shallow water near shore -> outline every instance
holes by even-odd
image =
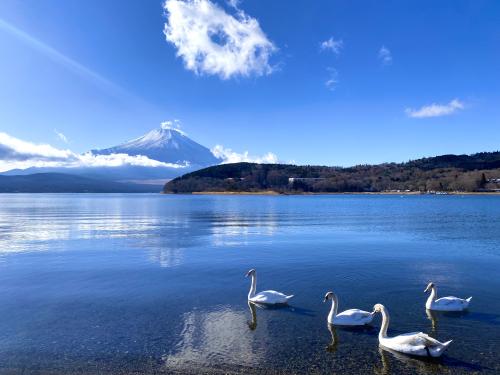
[[[156,373],[330,373],[423,374],[500,373],[500,277],[500,196],[396,196],[356,195],[304,196],[191,196],[127,194],[62,194],[16,195],[0,194],[0,373],[25,374],[107,373],[111,374]],[[331,329],[325,321],[330,305],[321,303],[327,290],[337,292],[341,310],[354,307],[371,311],[374,303],[383,303],[391,313],[390,335],[421,330],[443,341],[454,339],[449,349],[441,360],[419,360],[379,349],[377,339],[380,317],[376,318],[371,329]],[[426,314],[424,289],[429,280],[437,284],[439,295],[473,296],[469,312]],[[243,276],[251,268],[258,270],[257,290],[275,289],[295,296],[287,308],[255,308],[246,304],[250,281]]]

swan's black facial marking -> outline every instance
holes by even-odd
[[[252,270],[249,270],[245,276],[246,277],[248,277],[255,274],[256,270],[255,272],[255,269],[250,269]]]
[[[325,296],[324,297],[323,303],[324,302],[326,302],[331,297],[333,293],[331,292],[327,292]]]
[[[430,282],[427,286],[425,290],[424,291],[424,292],[428,292],[430,290],[435,287],[434,283]]]

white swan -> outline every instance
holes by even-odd
[[[384,306],[380,304],[376,304],[374,307],[374,312],[380,312],[382,315],[382,323],[379,335],[379,343],[380,347],[410,355],[419,356],[440,357],[450,344],[452,340],[442,343],[422,332],[416,332],[404,334],[392,337],[387,337],[387,331],[389,323],[389,316],[388,312]]]
[[[462,299],[457,297],[452,296],[444,297],[437,299],[437,289],[434,283],[430,282],[424,291],[425,292],[431,291],[431,292],[426,302],[426,309],[430,310],[443,311],[462,311],[468,307],[472,297],[466,299]]]
[[[293,295],[286,295],[282,293],[276,291],[270,290],[264,291],[256,294],[256,272],[253,268],[246,274],[246,278],[247,277],[251,276],[252,280],[250,290],[248,296],[248,300],[255,303],[272,305],[279,304],[287,304],[289,299],[293,298]]]
[[[324,302],[331,298],[332,303],[330,311],[327,318],[328,323],[335,325],[352,326],[360,326],[368,324],[372,322],[374,314],[369,312],[357,309],[351,309],[344,311],[340,313],[337,313],[338,307],[338,301],[337,296],[331,291],[326,293],[323,303]]]

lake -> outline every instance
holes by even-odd
[[[0,373],[19,374],[240,373],[332,373],[421,374],[500,373],[500,196],[404,196],[362,195],[296,196],[193,196],[126,194],[72,194],[8,195],[0,195]],[[337,292],[341,310],[354,307],[370,311],[375,303],[383,303],[391,313],[390,335],[421,330],[443,341],[454,340],[441,360],[420,360],[380,350],[377,339],[380,317],[375,318],[372,329],[329,329],[326,320],[330,305],[321,301],[328,290]],[[424,290],[429,280],[437,283],[439,295],[473,296],[469,312],[426,315]],[[254,308],[246,303],[250,280],[243,276],[251,268],[258,270],[257,290],[275,289],[295,296],[287,308]]]

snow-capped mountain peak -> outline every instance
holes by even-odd
[[[202,167],[221,163],[221,160],[215,157],[211,151],[207,148],[190,139],[186,134],[175,126],[177,124],[170,122],[164,122],[160,127],[152,130],[142,136],[127,142],[120,145],[100,150],[92,150],[92,154],[104,154],[123,153],[131,155],[143,155],[155,160],[168,163],[187,164]]]
[[[152,130],[144,135],[140,137],[125,143],[120,147],[127,148],[142,148],[147,149],[166,146],[170,143],[175,142],[175,138],[178,136],[186,136],[176,129],[170,128],[165,128],[161,128]]]

